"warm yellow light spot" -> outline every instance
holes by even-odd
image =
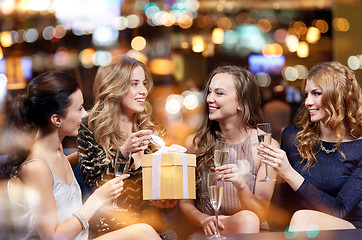
[[[138,36],[134,38],[133,38],[131,42],[131,45],[132,49],[137,50],[135,51],[140,51],[144,49],[146,45],[146,40],[142,36]]]
[[[168,59],[164,59],[158,58],[159,59],[154,59],[149,62],[149,68],[151,72],[151,73],[159,75],[169,75],[173,73],[174,67],[173,63],[172,61]]]
[[[80,58],[79,56],[81,62],[86,65],[92,65],[93,63],[93,57],[95,53],[95,50],[91,48],[88,48],[81,51],[80,56]]]
[[[300,58],[305,58],[309,56],[309,47],[308,43],[304,42],[299,42],[299,44],[297,52],[297,56]]]
[[[4,47],[10,47],[12,44],[12,40],[11,33],[8,31],[3,31],[1,34],[0,39],[1,45]]]
[[[212,34],[212,42],[215,44],[222,44],[224,40],[224,30],[221,28],[214,28]]]
[[[306,41],[312,44],[317,43],[321,36],[320,33],[319,29],[315,27],[310,27],[308,30],[306,38]]]
[[[192,50],[197,53],[198,53],[203,51],[205,47],[204,45],[204,41],[202,37],[203,36],[197,35],[195,36],[193,36],[192,41]]]

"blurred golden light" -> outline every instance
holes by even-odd
[[[272,57],[275,56],[279,56],[283,54],[283,50],[281,46],[279,44],[275,43],[273,44],[265,44],[262,49],[262,52],[264,56],[268,57],[268,56]]]
[[[297,52],[297,56],[300,58],[305,58],[309,56],[309,47],[308,43],[304,42],[300,42],[298,48]]]
[[[222,44],[224,40],[224,30],[221,28],[214,28],[212,32],[212,42],[215,44]]]
[[[348,31],[350,27],[350,25],[349,21],[345,18],[334,18],[332,23],[334,28],[335,28],[335,30],[339,31],[344,32]]]
[[[314,27],[310,27],[308,30],[306,38],[306,41],[312,44],[317,43],[321,36],[320,33],[319,29]]]
[[[3,57],[3,52],[1,46],[0,49],[0,61]]]
[[[0,7],[1,11],[4,15],[8,15],[12,13],[15,9],[15,1],[11,1],[7,0],[9,1],[3,1],[0,3]]]
[[[185,13],[186,14],[183,14],[180,18],[179,22],[178,23],[181,28],[186,29],[190,28],[192,26],[193,22],[192,14],[190,17],[190,15]]]
[[[197,35],[192,37],[192,50],[197,53],[198,53],[203,51],[205,47],[204,46],[204,41],[202,37],[203,36]]]
[[[159,75],[169,75],[173,73],[174,67],[173,63],[172,61],[168,59],[163,59],[159,58],[157,59],[152,59],[149,63],[149,68],[151,73]]]
[[[317,29],[318,28],[321,33],[325,33],[327,32],[329,28],[328,24],[325,20],[319,19],[320,20],[316,20],[314,23],[314,25]]]
[[[230,18],[226,17],[222,17],[217,20],[216,24],[218,28],[223,28],[221,29],[227,30],[231,29],[233,27],[232,20],[231,22]]]
[[[285,42],[290,52],[296,52],[298,49],[299,43],[299,39],[294,35],[287,35]]]
[[[12,44],[12,37],[10,32],[8,31],[4,31],[0,33],[1,34],[0,39],[1,45],[4,47],[10,47]]]
[[[137,50],[135,51],[140,51],[144,49],[146,45],[146,40],[142,36],[138,36],[134,38],[133,38],[131,42],[131,45],[132,49]]]
[[[176,16],[174,14],[170,13],[165,13],[167,14],[163,14],[161,18],[161,22],[164,26],[169,27],[173,25],[176,21]]]
[[[189,43],[185,41],[181,43],[181,48],[183,49],[187,49],[189,47]]]
[[[273,89],[274,92],[283,92],[285,89],[283,85],[276,85]]]
[[[79,58],[83,65],[88,66],[94,65],[93,64],[93,57],[95,53],[95,50],[91,48],[87,48],[80,52],[79,57]]]
[[[257,25],[262,32],[269,32],[271,30],[272,26],[269,20],[266,19],[262,19],[258,21]]]

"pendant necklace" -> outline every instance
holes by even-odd
[[[327,154],[334,153],[337,149],[337,147],[334,148],[329,150],[330,149],[326,149],[323,145],[321,141],[321,150],[327,153]]]

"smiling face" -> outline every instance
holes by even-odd
[[[238,118],[238,109],[239,105],[238,98],[236,93],[234,76],[227,73],[217,73],[212,79],[210,83],[207,98],[207,102],[209,109],[209,119],[214,120],[220,122],[234,118]]]
[[[67,108],[67,112],[66,117],[62,119],[61,126],[61,131],[63,131],[65,136],[77,136],[79,127],[80,127],[81,122],[82,118],[87,116],[87,112],[85,110],[83,106],[83,97],[82,93],[80,89],[77,90],[77,91],[70,95],[71,105]]]
[[[134,114],[143,112],[145,108],[145,101],[148,94],[147,85],[148,83],[145,77],[145,73],[142,67],[138,66],[132,71],[129,89],[128,91],[124,96],[121,101],[121,104],[123,112],[130,117],[134,117]]]
[[[324,108],[322,104],[322,97],[323,91],[321,87],[317,85],[311,80],[307,80],[306,82],[305,91],[305,97],[306,95],[305,102],[305,106],[309,112],[311,121],[314,122],[322,121],[322,122],[327,119],[328,115]]]

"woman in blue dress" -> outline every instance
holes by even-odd
[[[305,96],[304,105],[300,110],[296,118],[295,125],[289,126],[283,133],[281,146],[283,150],[270,147],[259,148],[259,155],[265,158],[264,162],[268,164],[290,185],[281,187],[280,205],[293,214],[290,223],[289,230],[306,231],[316,228],[320,230],[335,229],[353,229],[362,227],[362,167],[361,163],[362,155],[362,98],[361,88],[352,70],[337,62],[328,62],[317,65],[310,70],[303,89]]]

